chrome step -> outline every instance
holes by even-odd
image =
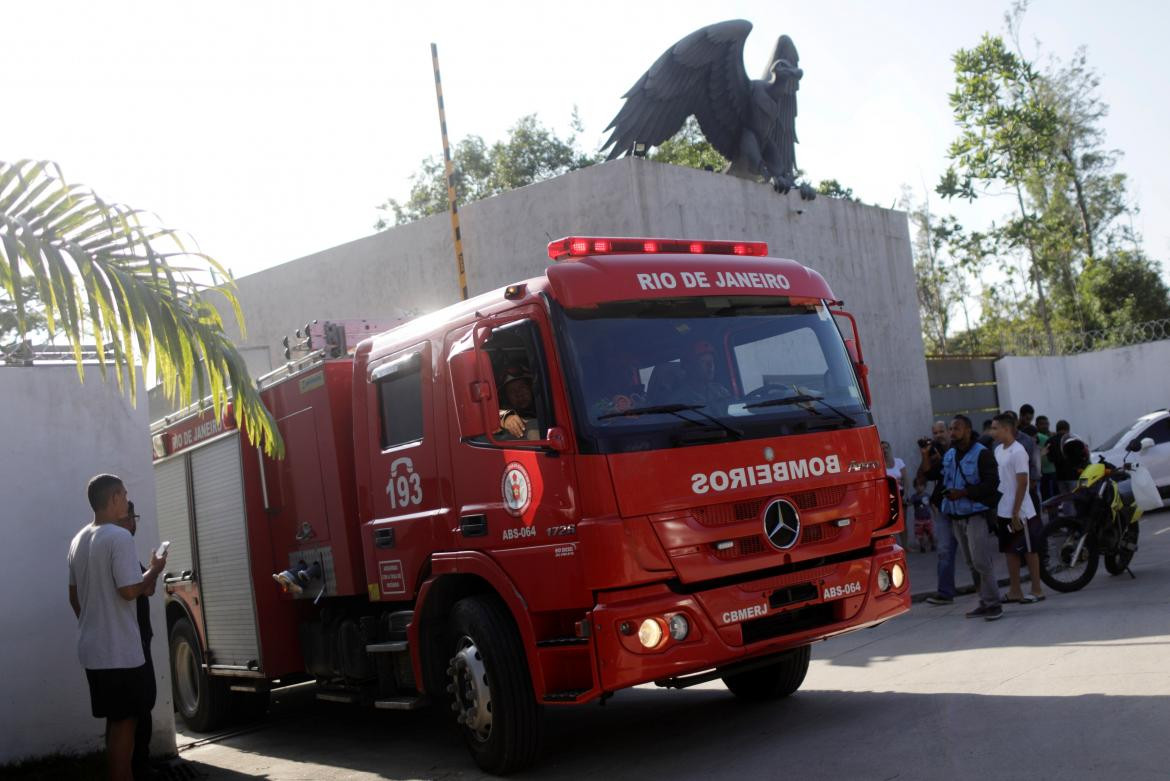
[[[380,699],[374,701],[374,707],[380,709],[408,711],[418,710],[429,704],[428,698],[423,696],[415,697],[400,697]]]
[[[390,653],[406,651],[409,647],[409,642],[405,641],[395,641],[372,644],[368,644],[365,649],[367,653]]]

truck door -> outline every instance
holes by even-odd
[[[371,361],[366,378],[367,408],[377,412],[367,429],[366,449],[370,452],[372,517],[364,531],[368,584],[370,598],[391,601],[412,599],[429,552],[435,548],[434,524],[448,510],[442,506],[436,463],[436,432],[433,399],[433,376],[430,344],[424,343]]]
[[[486,435],[465,437],[457,426],[451,426],[452,471],[458,514],[458,527],[453,530],[452,548],[492,550],[498,558],[509,558],[521,550],[531,550],[541,565],[576,555],[578,507],[573,461],[563,441],[569,414],[547,324],[536,307],[525,307],[502,317],[487,318],[474,326],[475,350],[488,359],[478,363],[494,376],[479,379],[493,386],[491,407],[514,412],[524,421],[523,434],[510,434],[500,425]],[[465,329],[447,335],[448,354],[473,335]],[[540,571],[545,566],[525,567],[518,563],[508,571]],[[518,393],[506,387],[516,382],[528,386],[528,393]],[[559,441],[555,447],[550,440],[550,434]]]

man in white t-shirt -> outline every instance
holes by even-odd
[[[994,451],[999,473],[999,489],[1001,496],[997,509],[997,529],[1001,552],[1006,553],[1010,582],[1009,593],[1004,601],[1025,604],[1030,604],[1045,599],[1040,578],[1039,547],[1042,541],[1042,524],[1029,492],[1030,460],[1026,450],[1016,439],[1016,417],[1010,413],[1002,413],[993,419],[992,434],[998,445]],[[1021,556],[1026,557],[1030,575],[1032,589],[1030,594],[1023,594],[1020,580]]]
[[[120,477],[104,474],[91,479],[86,490],[94,515],[94,521],[79,531],[71,543],[67,559],[69,570],[69,601],[79,621],[78,657],[87,674],[93,717],[106,719],[106,745],[110,778],[114,781],[133,781],[131,765],[137,716],[143,711],[150,684],[137,617],[136,598],[151,591],[167,560],[152,555],[150,566],[144,574],[139,565],[131,533],[120,524],[128,514],[128,496]]]

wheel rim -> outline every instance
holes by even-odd
[[[491,693],[486,670],[482,655],[471,638],[463,635],[457,644],[457,649],[448,669],[451,683],[448,689],[455,697],[451,707],[456,713],[456,718],[478,742],[486,742],[490,737],[492,726]]]
[[[199,703],[199,666],[194,650],[189,643],[181,639],[176,646],[174,656],[174,672],[179,709],[185,717],[189,717],[197,712]]]
[[[1047,535],[1047,553],[1046,564],[1049,576],[1062,583],[1072,583],[1083,575],[1091,555],[1089,542],[1082,528],[1075,524],[1064,524],[1049,531]]]

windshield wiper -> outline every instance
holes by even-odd
[[[700,409],[706,405],[698,404],[677,404],[670,404],[656,405],[641,407],[632,407],[623,411],[617,411],[600,415],[595,419],[600,420],[618,417],[629,416],[644,414],[674,414],[684,411],[692,411]]]
[[[774,406],[781,406],[816,402],[823,405],[834,413],[849,425],[856,425],[855,419],[825,401],[824,397],[805,394],[798,394],[791,396],[763,401],[745,405],[745,409],[749,409]],[[818,414],[810,408],[808,411]]]
[[[686,422],[700,426],[699,422],[684,416],[681,412],[693,412],[701,416],[738,439],[743,438],[743,432],[729,425],[703,410],[704,404],[665,404],[645,407],[636,407],[620,412],[608,413],[598,416],[597,420],[609,419],[617,417],[632,416],[644,414],[672,414]]]

